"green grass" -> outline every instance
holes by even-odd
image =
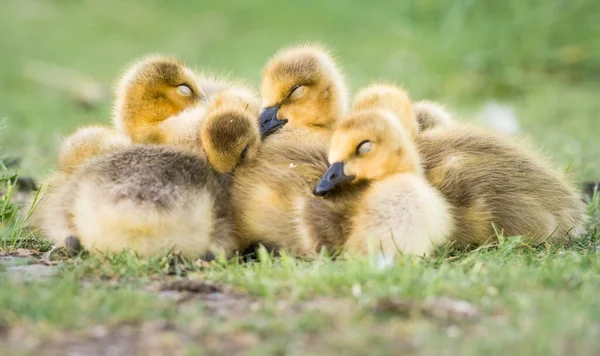
[[[110,87],[127,61],[152,51],[176,55],[198,68],[207,68],[258,82],[262,65],[279,47],[305,41],[321,41],[329,45],[340,60],[352,90],[377,80],[395,81],[404,85],[415,99],[429,98],[445,102],[460,115],[475,119],[482,104],[493,99],[513,106],[525,134],[562,170],[568,170],[575,181],[600,180],[600,103],[597,98],[600,87],[600,28],[597,24],[600,3],[592,0],[558,1],[510,0],[496,4],[480,1],[393,1],[377,3],[309,0],[302,2],[238,1],[231,2],[131,1],[6,0],[0,4],[0,96],[0,120],[8,126],[0,132],[0,155],[24,158],[18,173],[42,178],[52,167],[60,138],[81,124],[110,122],[111,97],[90,108],[83,108],[67,96],[23,77],[24,62],[39,60],[77,70]],[[564,246],[528,247],[510,238],[497,247],[466,253],[447,251],[427,260],[404,257],[389,266],[370,259],[304,262],[287,257],[246,264],[229,262],[200,267],[192,263],[175,263],[168,257],[141,259],[126,253],[109,256],[81,257],[64,260],[55,276],[40,281],[22,282],[11,279],[6,271],[0,275],[0,346],[11,346],[8,331],[22,352],[18,330],[23,327],[50,350],[66,348],[60,342],[73,332],[83,338],[95,325],[106,325],[124,335],[125,325],[144,330],[145,324],[166,321],[181,347],[191,353],[224,351],[263,354],[399,353],[401,349],[426,354],[596,354],[600,352],[600,307],[596,301],[600,291],[600,205],[597,197],[590,205],[591,224],[587,237]],[[481,311],[481,320],[448,322],[417,315],[407,317],[376,312],[373,307],[381,297],[421,300],[439,296],[466,300]],[[187,301],[174,301],[158,294],[155,285],[183,274],[231,286],[242,296],[218,306],[201,294]],[[0,248],[5,251],[25,247],[47,251],[48,243],[22,229],[22,219],[4,197],[0,201]],[[12,191],[7,178],[18,172],[1,169],[0,191]],[[162,329],[149,334],[166,334]]]
[[[144,294],[131,285],[121,285],[117,288],[111,288],[99,283],[93,284],[85,288],[81,288],[80,282],[65,274],[59,279],[27,285],[18,282],[3,280],[2,285],[3,290],[0,300],[2,311],[0,318],[4,323],[15,323],[23,321],[23,315],[27,316],[25,321],[33,323],[53,323],[68,328],[82,328],[94,323],[129,323],[160,318],[171,317],[175,314],[175,307],[169,303],[161,302],[152,296]]]
[[[400,348],[432,353],[442,349],[451,354],[472,354],[510,352],[521,354],[561,353],[563,349],[578,354],[598,353],[600,307],[596,297],[600,291],[600,262],[597,251],[600,239],[597,235],[580,244],[567,247],[533,248],[524,246],[517,240],[507,240],[497,248],[483,249],[458,256],[443,253],[428,260],[404,257],[385,267],[370,259],[332,261],[324,258],[315,262],[301,262],[286,256],[276,260],[267,257],[250,264],[216,263],[200,268],[187,264],[180,265],[193,278],[202,278],[232,286],[243,297],[234,303],[242,304],[241,310],[227,305],[220,306],[220,315],[215,315],[202,297],[181,304],[161,298],[148,291],[153,282],[167,280],[168,263],[162,258],[144,260],[127,253],[106,257],[76,258],[66,262],[59,273],[48,281],[26,284],[2,279],[3,290],[0,294],[0,324],[30,325],[33,331],[44,335],[40,330],[78,330],[101,324],[114,328],[124,325],[139,325],[159,320],[168,322],[185,337],[185,348],[206,347],[205,341],[213,337],[235,338],[239,335],[253,335],[257,355],[264,351],[275,353],[299,351],[328,354],[334,352],[362,354],[367,350],[376,354],[393,353]],[[482,317],[479,321],[444,321],[419,316],[407,317],[374,312],[373,306],[381,297],[420,300],[441,296],[467,300],[480,310]]]

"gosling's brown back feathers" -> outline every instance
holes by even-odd
[[[135,145],[119,151],[90,161],[80,174],[80,178],[86,176],[97,177],[97,182],[107,186],[114,194],[115,200],[128,199],[137,204],[149,204],[161,209],[170,209],[191,191],[206,188],[217,195],[217,200],[228,201],[228,189],[230,178],[215,172],[208,163],[194,155],[165,146]]]
[[[585,219],[584,207],[575,191],[562,175],[544,164],[542,160],[503,138],[464,127],[446,127],[422,132],[416,140],[421,155],[423,167],[430,182],[439,189],[454,207],[457,223],[456,241],[458,245],[486,243],[495,239],[494,224],[498,232],[506,236],[528,236],[538,242],[545,241],[550,235],[554,239],[563,239],[569,234],[575,236],[581,233]]]
[[[233,225],[229,191],[230,177],[214,171],[206,161],[194,154],[181,151],[175,148],[158,145],[137,145],[117,152],[90,160],[72,179],[75,183],[75,196],[69,206],[74,233],[87,249],[94,248],[109,251],[117,251],[124,248],[134,249],[143,255],[150,255],[176,246],[187,258],[198,258],[209,251],[217,250],[230,255],[238,245]]]
[[[301,197],[312,196],[312,190],[328,167],[326,146],[324,142],[310,140],[304,131],[300,129],[295,131],[280,132],[268,138],[260,148],[256,158],[236,168],[232,190],[233,203],[236,220],[241,234],[246,240],[246,245],[256,242],[260,242],[301,254],[309,254],[314,252],[315,242],[306,240],[307,236],[295,230],[295,222],[298,216],[296,203]]]

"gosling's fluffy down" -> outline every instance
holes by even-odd
[[[233,203],[237,225],[241,235],[245,240],[244,248],[255,243],[260,243],[301,255],[309,255],[314,253],[314,244],[294,229],[294,222],[297,215],[295,202],[298,197],[310,195],[314,186],[327,168],[326,145],[322,142],[311,142],[306,139],[308,133],[295,131],[281,132],[278,140],[268,138],[259,149],[255,158],[236,168],[232,188]]]
[[[315,194],[321,195],[328,194],[324,198],[312,197],[300,202],[301,210],[299,225],[318,245],[334,251],[344,249],[349,252],[362,254],[379,252],[388,255],[403,253],[419,255],[428,255],[438,246],[448,241],[454,227],[451,208],[439,192],[428,183],[420,166],[420,159],[414,141],[417,126],[412,124],[412,129],[405,128],[400,123],[407,120],[382,107],[381,102],[363,99],[371,96],[373,88],[368,88],[357,96],[357,104],[350,115],[342,120],[333,134],[329,154],[330,167],[315,189]],[[409,98],[405,96],[404,100],[394,103],[401,113],[412,115]]]
[[[206,158],[205,151],[220,143],[221,148],[228,147],[232,144],[244,141],[248,138],[248,134],[255,134],[251,130],[258,127],[258,115],[260,108],[260,103],[253,89],[241,82],[230,82],[226,88],[221,88],[218,93],[211,93],[204,103],[193,106],[176,115],[165,120],[156,126],[164,136],[162,144],[169,145]],[[230,152],[227,157],[216,161],[230,166],[237,163],[238,155],[234,159],[230,156],[235,152]],[[233,120],[229,122],[221,122],[213,118],[226,114],[231,115],[238,115],[239,120]],[[245,131],[235,125],[248,125],[248,121],[241,118],[250,116],[253,122],[252,128],[247,127]],[[212,129],[201,129],[206,121],[211,122]],[[216,131],[217,121],[222,129]],[[206,120],[206,117],[211,117],[211,120]],[[213,165],[216,169],[220,168]]]
[[[403,90],[391,84],[375,84],[362,89],[357,93],[352,106],[352,111],[356,112],[361,110],[377,108],[385,108],[391,111],[399,121],[411,137],[414,137],[419,130],[417,123],[414,118],[413,105],[410,104],[410,100],[408,94]],[[421,116],[420,112],[416,114]]]
[[[202,144],[203,153],[213,168],[222,173],[232,172],[237,166],[253,160],[257,155],[261,141],[258,124],[258,117],[260,108],[258,100],[251,89],[239,85],[226,89],[215,95],[211,101],[205,117],[199,124],[199,139]]]
[[[115,124],[137,143],[155,143],[178,147],[189,152],[202,155],[199,128],[201,122],[207,114],[208,109],[215,110],[222,106],[221,101],[227,105],[232,97],[238,98],[251,106],[251,110],[258,110],[259,100],[256,96],[253,89],[242,82],[204,72],[196,77],[189,67],[175,59],[162,56],[149,56],[133,65],[125,74],[117,91],[117,104],[115,108]]]
[[[585,207],[576,191],[564,175],[551,168],[545,161],[522,146],[498,135],[461,125],[436,128],[422,132],[416,140],[422,159],[422,163],[429,181],[440,190],[453,206],[457,222],[457,230],[454,237],[456,245],[477,245],[496,240],[497,233],[507,236],[522,236],[535,243],[563,240],[570,236],[575,237],[583,233],[586,219]]]
[[[191,258],[203,257],[208,251],[228,253],[233,250],[236,244],[232,231],[228,192],[229,178],[213,170],[206,162],[195,155],[165,146],[138,145],[89,161],[72,179],[76,193],[71,205],[72,222],[75,228],[71,235],[78,237],[84,247],[89,250],[112,251],[131,249],[144,256],[151,255],[173,249],[180,250],[184,256]]]
[[[112,128],[100,126],[88,126],[78,129],[75,133],[63,140],[58,153],[57,170],[67,174],[71,174],[89,159],[127,146],[131,144],[131,140],[126,136],[121,134]]]
[[[172,249],[180,250],[184,256],[191,258],[205,257],[210,252],[220,252],[230,256],[239,245],[233,226],[229,195],[230,176],[229,172],[243,159],[242,150],[247,147],[246,155],[256,151],[260,138],[257,125],[258,103],[250,104],[243,88],[232,91],[224,92],[214,97],[208,106],[198,128],[197,135],[218,143],[218,148],[226,153],[215,156],[217,151],[209,144],[205,154],[201,155],[165,145],[147,145],[131,144],[112,153],[98,156],[89,160],[65,178],[50,197],[52,202],[62,207],[60,213],[50,211],[58,228],[48,228],[49,222],[45,222],[45,234],[58,244],[75,239],[86,249],[115,252],[124,249],[132,249],[145,256],[152,255]],[[210,162],[219,162],[216,168]],[[248,121],[254,125],[249,128]]]
[[[219,93],[211,100],[197,130],[204,156],[165,146],[138,146],[90,162],[80,170],[77,177],[78,187],[78,197],[73,203],[73,219],[78,235],[84,247],[113,251],[125,248],[132,249],[143,255],[150,255],[169,248],[176,248],[189,258],[203,257],[210,252],[218,252],[230,256],[240,245],[233,219],[230,197],[231,170],[256,152],[260,139],[257,126],[258,104],[251,94],[241,87]]]
[[[562,240],[569,236],[577,236],[583,232],[586,219],[585,208],[574,187],[569,183],[564,175],[551,168],[547,162],[523,146],[513,142],[508,138],[468,126],[453,123],[450,114],[440,105],[430,102],[420,102],[415,110],[420,121],[421,132],[417,137],[417,145],[428,180],[437,188],[452,205],[457,227],[452,239],[457,246],[478,245],[496,240],[497,232],[507,236],[522,236],[535,243],[550,240]],[[405,100],[405,93],[397,88],[397,101]],[[388,87],[385,94],[393,96],[393,88]],[[393,105],[386,105],[389,109],[397,111]]]
[[[347,108],[347,92],[342,75],[329,53],[320,46],[296,46],[279,52],[265,65],[261,86],[264,108],[260,118],[261,130],[264,140],[255,157],[235,170],[232,191],[237,227],[245,240],[245,246],[260,243],[301,255],[309,255],[315,252],[315,242],[308,240],[306,235],[295,228],[298,215],[296,201],[303,196],[310,196],[313,188],[327,168],[327,148],[331,129]]]
[[[98,126],[82,127],[64,140],[60,147],[58,157],[57,170],[41,184],[41,193],[38,197],[40,201],[33,201],[37,197],[32,197],[29,206],[36,205],[29,220],[30,226],[41,230],[43,234],[59,245],[64,244],[64,239],[73,232],[73,226],[70,217],[70,203],[75,194],[71,178],[76,171],[90,159],[122,149],[131,145],[130,139],[111,128]]]
[[[207,102],[216,95],[230,88],[238,86],[246,86],[236,80],[234,80],[225,76],[220,76],[206,71],[202,71],[197,77],[202,98],[202,102]]]
[[[413,110],[415,114],[418,125],[418,131],[425,131],[436,127],[449,126],[454,124],[451,113],[443,105],[432,101],[424,100],[413,103]]]
[[[134,143],[164,143],[166,139],[163,132],[156,127],[167,118],[177,115],[186,109],[200,103],[203,97],[200,89],[197,75],[184,63],[174,58],[158,55],[150,55],[135,62],[127,68],[116,89],[116,98],[114,110],[114,123],[118,130],[130,137]]]
[[[283,121],[287,122],[283,130],[305,129],[312,135],[328,138],[338,119],[346,112],[348,104],[348,92],[343,74],[333,57],[325,47],[320,45],[299,45],[280,50],[268,61],[264,68],[261,83],[261,95],[263,99],[263,108],[272,110],[265,110],[261,116],[261,127],[263,135],[269,132],[265,132],[266,122],[274,122]]]

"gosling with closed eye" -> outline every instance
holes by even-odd
[[[115,122],[118,127],[128,126],[124,131],[137,143],[156,143],[174,146],[192,153],[197,153],[200,146],[198,131],[199,124],[206,114],[207,106],[216,105],[215,101],[225,92],[242,97],[253,105],[258,105],[254,92],[243,83],[235,81],[206,72],[196,76],[189,67],[176,59],[160,56],[150,56],[135,64],[122,79],[117,92],[117,104],[115,110]],[[176,86],[175,83],[183,83]]]
[[[164,143],[167,139],[164,132],[156,127],[168,118],[176,115],[201,102],[202,97],[197,76],[191,69],[182,62],[174,58],[156,55],[152,55],[141,59],[130,66],[120,80],[116,92],[116,99],[114,113],[114,123],[119,130],[130,137],[134,143]]]
[[[206,158],[176,148],[163,145],[133,145],[110,154],[91,159],[76,171],[69,179],[70,188],[61,223],[69,229],[48,236],[59,244],[66,239],[78,241],[86,250],[115,252],[125,249],[131,249],[144,256],[154,255],[172,249],[180,250],[185,257],[192,258],[206,257],[217,251],[230,256],[239,245],[234,228],[229,193],[231,177],[229,173],[240,161],[253,154],[260,140],[257,123],[259,107],[233,95],[220,97],[208,106],[197,135],[212,139],[219,145],[218,150],[206,149]],[[213,168],[212,162],[219,162]]]
[[[241,108],[250,112],[258,111],[260,108],[260,102],[253,89],[241,82],[229,82],[226,87],[220,88],[218,93],[213,92],[210,96],[206,97],[206,101],[191,107],[179,114],[169,118],[157,125],[157,127],[163,134],[164,139],[163,144],[175,147],[190,153],[196,154],[205,159],[205,146],[202,135],[197,132],[203,132],[199,129],[202,124],[209,111],[213,113],[218,110],[224,109],[231,110],[236,107]],[[225,125],[223,131],[218,133],[226,135],[233,130],[235,134],[239,134],[241,131],[233,129],[229,125]],[[234,140],[234,137],[227,137],[227,140]],[[218,137],[214,139],[216,140],[207,142],[218,142]],[[232,162],[229,158],[225,158],[225,161]],[[227,141],[226,146],[233,141]]]
[[[283,127],[287,130],[298,128],[308,129],[311,134],[328,138],[336,122],[347,110],[348,95],[344,77],[334,59],[324,47],[317,45],[301,45],[284,49],[277,52],[264,68],[261,83],[261,91],[264,109],[260,117],[261,133],[266,136]]]
[[[419,154],[414,142],[416,124],[409,129],[400,124],[406,119],[383,107],[376,101],[359,105],[346,119],[342,120],[333,134],[329,154],[330,166],[315,189],[314,194],[325,198],[311,198],[303,201],[300,221],[305,232],[320,245],[332,250],[344,249],[351,253],[365,254],[379,252],[392,257],[398,252],[423,256],[431,254],[434,249],[447,241],[453,230],[453,220],[450,207],[439,192],[428,183],[421,168]],[[395,107],[407,115],[413,115],[408,96],[404,94],[402,101],[394,102]],[[370,93],[365,92],[358,95],[363,98]]]
[[[583,232],[586,219],[585,208],[576,190],[563,174],[558,172],[542,159],[524,147],[504,137],[465,125],[452,124],[449,119],[450,115],[441,106],[428,104],[419,108],[420,114],[434,124],[424,129],[417,137],[416,141],[427,178],[444,196],[451,203],[456,221],[456,230],[452,238],[456,246],[477,245],[495,241],[498,233],[508,236],[521,236],[534,243],[563,240],[571,236],[578,236]],[[396,88],[398,101],[404,100],[402,90]]]
[[[300,197],[311,195],[312,189],[328,166],[326,156],[331,129],[346,110],[347,94],[343,78],[333,59],[323,48],[316,46],[296,46],[279,52],[268,62],[263,72],[261,87],[264,108],[260,116],[261,134],[264,140],[255,158],[240,166],[235,170],[232,194],[239,231],[246,240],[246,246],[260,243],[301,255],[313,254],[316,248],[301,232],[294,229],[297,216],[296,202]]]

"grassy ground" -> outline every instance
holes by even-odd
[[[472,354],[517,352],[521,354],[592,354],[600,352],[600,307],[596,301],[600,290],[599,224],[600,211],[597,200],[590,207],[593,217],[589,235],[583,241],[565,246],[528,247],[511,238],[499,246],[468,253],[443,252],[428,260],[403,258],[394,263],[370,260],[301,262],[288,258],[276,260],[266,257],[253,264],[222,263],[200,266],[170,257],[142,260],[128,254],[70,259],[53,268],[53,276],[27,282],[10,277],[20,266],[8,266],[0,276],[0,345],[18,353],[72,349],[95,354],[108,344],[120,350],[162,354],[167,351],[197,353],[233,352],[291,354],[344,352],[349,354],[415,352],[426,354]],[[441,100],[466,117],[476,114],[485,101],[500,101],[512,106],[525,133],[553,159],[558,169],[568,170],[576,181],[600,178],[600,102],[596,99],[600,88],[600,28],[594,15],[600,12],[600,3],[593,1],[507,1],[497,4],[469,1],[434,1],[377,3],[310,0],[298,3],[257,1],[215,2],[6,0],[0,4],[0,117],[8,127],[0,131],[0,154],[24,158],[19,173],[41,177],[51,169],[60,137],[83,123],[109,122],[110,96],[91,108],[84,108],[67,95],[26,78],[26,64],[35,59],[69,68],[91,76],[108,88],[127,61],[149,52],[171,53],[200,68],[209,68],[257,82],[264,61],[279,47],[301,41],[318,40],[329,44],[339,57],[353,90],[379,78],[404,84],[414,97]],[[47,250],[45,242],[21,230],[11,207],[0,202],[0,247],[6,252],[26,254],[20,247]],[[435,299],[444,297],[468,302],[474,310],[461,312],[460,304]],[[55,263],[34,255],[22,261],[49,264]],[[192,281],[183,286],[174,281],[183,274]]]

